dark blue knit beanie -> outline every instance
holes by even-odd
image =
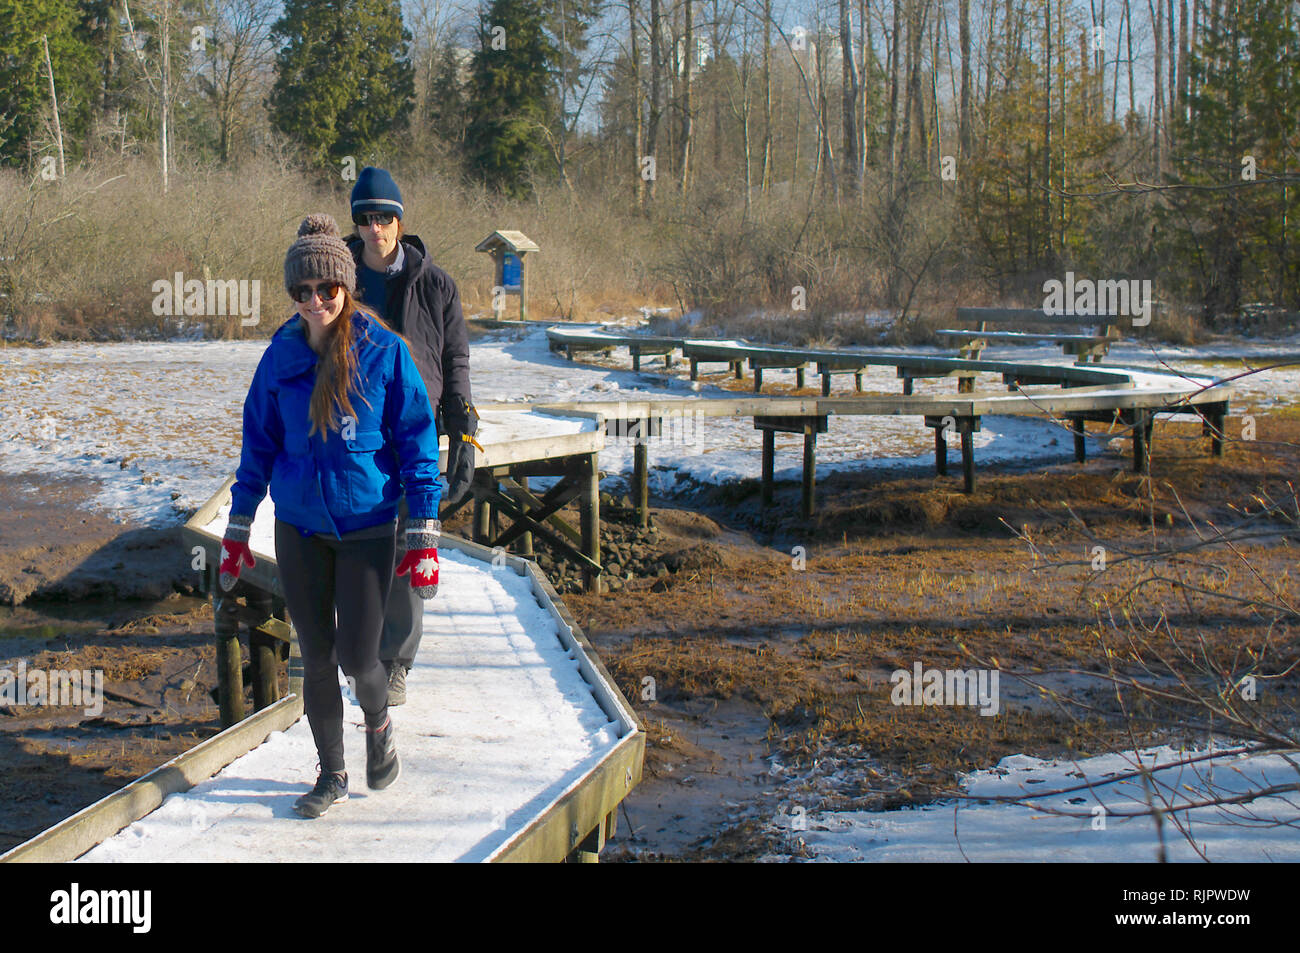
[[[396,214],[399,220],[403,217],[404,209],[400,191],[392,177],[386,170],[367,166],[361,172],[351,192],[351,211],[353,215],[361,213],[386,212]]]

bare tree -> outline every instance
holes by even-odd
[[[271,0],[228,0],[217,5],[213,12],[213,33],[206,62],[200,69],[196,80],[201,93],[211,101],[216,112],[219,130],[219,153],[223,164],[230,161],[234,136],[255,108],[270,80],[269,72],[274,54],[269,33],[278,14],[278,4]]]

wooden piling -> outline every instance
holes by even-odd
[[[802,490],[801,508],[803,517],[808,520],[813,515],[815,504],[815,448],[817,431],[815,419],[806,419],[803,426],[804,442]]]
[[[1131,412],[1130,417],[1132,428],[1133,465],[1133,472],[1143,474],[1149,473],[1149,457],[1147,413],[1143,408],[1136,408]]]
[[[976,485],[973,448],[973,426],[970,418],[962,418],[959,422],[961,433],[962,461],[963,467],[964,487],[965,493],[973,493]]]
[[[581,521],[582,551],[598,567],[600,563],[599,533],[600,529],[599,506],[599,474],[597,453],[581,455],[579,476],[581,489],[578,497]],[[599,572],[584,566],[582,571],[584,592],[599,591]]]
[[[761,492],[761,505],[766,508],[772,504],[773,498],[774,468],[774,441],[775,431],[766,428],[762,433],[762,469]]]
[[[645,529],[648,525],[649,506],[648,501],[648,448],[646,434],[641,434],[634,447],[633,496],[638,526]]]

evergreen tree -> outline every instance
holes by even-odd
[[[92,53],[84,38],[76,4],[67,0],[0,0],[0,109],[0,163],[17,166],[26,160],[29,142],[45,136],[44,117],[52,115],[48,77],[41,37],[47,36],[58,98],[65,149],[71,155],[89,120],[92,65]]]
[[[273,125],[302,145],[314,161],[323,163],[347,155],[359,157],[374,152],[385,135],[403,125],[414,91],[414,72],[408,56],[411,34],[403,27],[399,0],[286,0],[284,16],[273,27],[272,38],[284,44],[276,56],[276,79],[268,104]]]
[[[464,49],[447,44],[437,53],[429,86],[428,114],[431,128],[440,141],[450,150],[459,150],[463,145],[469,116],[465,72],[467,57]]]
[[[529,192],[529,172],[546,153],[548,125],[555,117],[554,77],[560,56],[546,31],[546,13],[539,0],[493,0],[489,9],[480,19],[480,46],[473,59],[469,111],[472,118],[466,131],[466,158],[470,174],[509,197],[522,197]]]
[[[1300,307],[1300,268],[1295,259],[1300,243],[1300,224],[1295,213],[1296,177],[1286,172],[1300,148],[1300,37],[1288,0],[1234,0],[1223,5],[1221,19],[1208,25],[1191,59],[1188,114],[1177,126],[1176,178],[1163,219],[1171,259],[1190,263],[1191,293],[1199,300],[1206,321],[1235,316],[1248,296],[1262,296],[1291,307]]]

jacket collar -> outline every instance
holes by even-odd
[[[277,379],[289,379],[314,368],[318,358],[308,343],[303,318],[297,313],[276,332],[274,344],[278,345],[273,350],[273,369]]]
[[[408,279],[418,274],[427,264],[431,264],[431,260],[421,239],[413,234],[408,234],[399,239],[405,259],[405,266],[400,277]],[[360,237],[355,234],[346,238],[346,243],[353,256],[358,267],[362,267],[362,255],[364,251],[364,243]]]

